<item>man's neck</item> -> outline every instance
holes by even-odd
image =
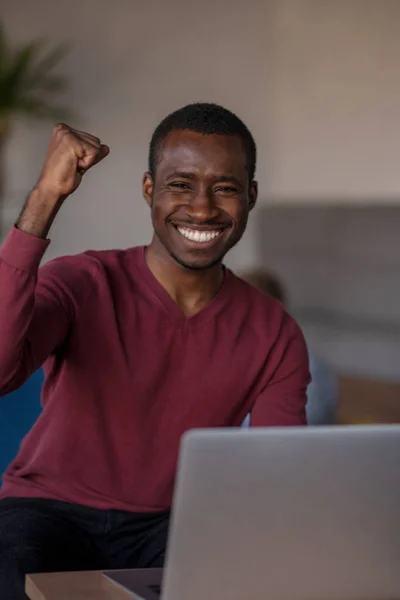
[[[158,248],[157,242],[153,239],[152,243],[146,248],[145,256],[147,265],[154,276],[176,303],[185,316],[189,317],[199,312],[208,305],[211,300],[216,296],[222,284],[224,276],[222,264],[219,263],[207,269],[201,269],[197,270],[185,268],[175,261],[171,255],[163,248]]]

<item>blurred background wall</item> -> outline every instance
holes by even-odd
[[[12,39],[16,42],[43,35],[55,41],[70,40],[72,49],[64,64],[72,84],[66,102],[82,116],[75,124],[101,136],[112,147],[112,154],[64,209],[54,229],[50,256],[91,247],[123,245],[146,242],[151,231],[140,188],[149,138],[160,117],[189,101],[217,101],[238,112],[254,133],[259,147],[258,178],[260,182],[260,203],[280,202],[353,203],[398,202],[400,141],[400,3],[396,0],[209,0],[198,2],[187,0],[70,0],[56,5],[53,0],[0,0],[1,16]],[[19,205],[37,176],[49,135],[49,125],[21,126],[15,131],[8,155],[10,204]],[[234,256],[233,264],[250,264],[258,260],[253,235],[249,235]]]
[[[391,418],[397,418],[400,404],[397,382],[400,378],[400,255],[397,235],[400,231],[400,35],[400,2],[393,0],[205,0],[196,3],[189,0],[71,0],[57,4],[52,0],[0,0],[1,15],[10,36],[16,42],[42,35],[56,42],[69,40],[72,49],[63,66],[72,83],[65,101],[80,117],[72,124],[96,134],[112,147],[112,154],[96,172],[89,174],[79,192],[66,203],[52,231],[52,244],[46,258],[94,247],[120,247],[146,243],[151,233],[148,211],[141,197],[141,178],[146,165],[147,148],[152,131],[163,115],[190,101],[217,101],[239,114],[254,134],[259,148],[258,171],[261,198],[242,243],[231,253],[227,263],[238,270],[252,266],[273,266],[285,279],[293,309],[314,345],[339,373],[354,396],[354,381],[371,379],[390,388],[378,388],[374,396],[374,416],[382,394],[390,399]],[[39,171],[49,136],[50,126],[19,123],[9,144],[7,158],[7,219],[11,224]],[[371,389],[369,383],[357,393],[361,399]],[[341,245],[345,235],[347,251]]]

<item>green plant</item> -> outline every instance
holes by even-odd
[[[5,178],[5,148],[11,129],[12,123],[20,117],[34,119],[66,120],[70,112],[53,102],[57,96],[67,88],[67,79],[55,71],[67,52],[67,47],[63,45],[58,45],[48,50],[48,42],[39,38],[18,46],[13,46],[7,38],[3,25],[0,22],[0,233],[4,206]]]

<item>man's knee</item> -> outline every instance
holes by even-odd
[[[40,571],[40,553],[36,551],[35,535],[30,525],[34,521],[27,507],[18,507],[18,502],[14,503],[8,500],[0,500],[0,599],[5,600],[26,600],[24,591],[25,585],[25,574]]]
[[[32,573],[41,571],[44,558],[43,551],[43,538],[45,534],[46,528],[44,516],[28,503],[17,501],[13,503],[10,499],[0,501],[0,563],[2,566],[2,571],[7,575],[7,570],[11,572]]]
[[[79,543],[74,547],[68,547],[73,530],[73,526],[60,516],[51,503],[33,499],[6,499],[0,501],[0,600],[27,600],[24,591],[26,574],[41,572],[46,572],[68,570],[75,570],[75,564],[74,560],[79,551]]]
[[[0,501],[0,564],[9,564],[11,568],[17,569],[24,573],[47,572],[97,568],[98,556],[95,548],[83,531],[78,527],[74,523],[57,503],[40,499],[6,499]]]

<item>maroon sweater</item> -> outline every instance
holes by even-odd
[[[2,496],[54,498],[97,508],[148,511],[168,509],[171,504],[180,438],[187,429],[202,427],[239,426],[250,410],[253,425],[277,426],[305,424],[306,389],[309,379],[307,350],[300,329],[279,303],[258,291],[226,270],[223,285],[216,297],[199,314],[186,318],[146,266],[143,246],[121,251],[88,252],[77,256],[57,259],[37,270],[49,242],[25,234],[13,228],[0,251],[0,395],[19,387],[43,362],[46,377],[42,395],[43,412],[23,442],[18,455],[4,474]]]

